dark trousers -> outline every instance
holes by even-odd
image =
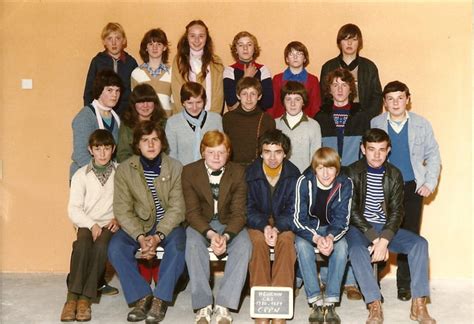
[[[113,234],[109,229],[103,228],[100,236],[94,242],[92,238],[92,232],[86,228],[79,228],[77,232],[77,240],[73,243],[73,247],[70,264],[70,272],[67,278],[68,291],[77,294],[93,298],[97,297],[97,292],[98,282],[103,276],[107,259],[107,250],[109,242]]]
[[[419,235],[420,233],[422,211],[423,201],[423,197],[416,193],[416,185],[415,181],[410,181],[405,183],[404,188],[404,207],[405,215],[400,228],[404,229]],[[398,268],[397,271],[397,289],[401,288],[409,290],[411,281],[410,272],[407,257],[405,254],[398,254],[397,261]]]

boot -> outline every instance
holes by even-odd
[[[380,300],[376,300],[369,304],[368,303],[369,315],[367,319],[366,324],[382,324],[383,322],[383,314],[381,302]]]
[[[309,317],[309,323],[314,324],[324,324],[324,311],[323,306],[318,306],[315,304],[314,303],[312,311]]]
[[[431,317],[430,316],[427,309],[426,304],[426,297],[421,297],[417,298],[413,298],[412,301],[410,316],[410,319],[417,321],[421,324],[436,324],[436,320]]]
[[[325,306],[324,305],[325,313],[325,323],[328,324],[340,324],[341,322],[340,318],[336,312],[335,309],[335,305],[333,304]]]

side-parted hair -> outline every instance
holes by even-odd
[[[161,143],[161,152],[165,152],[168,151],[169,146],[164,129],[160,125],[158,122],[152,121],[144,121],[138,123],[135,127],[133,131],[133,137],[132,148],[135,155],[141,155],[141,152],[139,148],[139,144],[142,136],[151,134],[155,131]]]
[[[93,82],[92,94],[94,99],[98,99],[102,93],[105,87],[110,86],[116,86],[120,88],[121,95],[123,93],[124,87],[119,75],[112,70],[106,69],[98,72]]]
[[[351,72],[346,69],[342,68],[337,68],[327,74],[326,79],[323,90],[324,96],[327,98],[332,99],[331,90],[331,86],[335,79],[339,78],[348,84],[350,89],[349,100],[352,103],[357,94],[357,89],[354,77]]]
[[[345,39],[356,37],[358,38],[358,45],[357,54],[363,47],[363,39],[362,34],[360,29],[357,25],[350,23],[342,26],[339,30],[337,36],[337,45],[340,51],[342,52],[340,42]]]
[[[273,130],[268,130],[261,135],[258,140],[258,150],[259,156],[263,151],[263,145],[270,145],[272,144],[281,146],[285,154],[288,154],[291,150],[291,142],[290,138],[279,129],[271,129]]]
[[[107,130],[103,129],[96,129],[89,137],[88,143],[88,147],[91,148],[95,146],[116,146],[115,141],[112,134]]]
[[[262,93],[262,87],[260,81],[253,77],[243,77],[237,82],[236,89],[236,93],[238,97],[243,89],[253,88],[252,87],[257,90],[259,97]]]
[[[162,61],[164,64],[168,64],[169,51],[170,45],[168,41],[166,33],[160,28],[156,28],[150,30],[146,32],[140,44],[140,48],[139,52],[140,56],[145,63],[149,62],[149,55],[147,51],[147,45],[153,42],[160,43],[167,47],[165,51],[163,51],[162,56]]]
[[[288,81],[282,88],[280,92],[280,100],[284,107],[284,102],[286,95],[292,95],[290,94],[300,95],[302,98],[304,103],[304,107],[303,108],[308,104],[308,96],[307,91],[305,87],[302,83],[295,81]]]
[[[376,143],[387,142],[389,148],[390,146],[391,148],[391,141],[389,136],[384,130],[376,128],[372,128],[372,129],[367,130],[364,134],[362,138],[362,143],[365,148],[367,143]]]
[[[191,97],[196,98],[201,97],[204,103],[204,107],[206,105],[207,97],[206,92],[204,88],[201,84],[194,82],[185,82],[181,88],[180,92],[180,96],[181,104],[185,104],[183,103],[191,98]]]
[[[284,58],[285,62],[287,62],[287,58],[292,49],[303,53],[305,58],[305,62],[303,64],[304,67],[308,66],[310,62],[309,57],[309,53],[307,47],[301,42],[297,41],[293,41],[289,43],[288,44],[284,50]]]
[[[104,40],[113,32],[116,32],[121,34],[124,40],[123,47],[124,50],[127,46],[127,39],[126,34],[121,24],[114,22],[110,22],[106,24],[102,30],[101,35],[101,39]]]
[[[321,147],[314,153],[312,159],[311,163],[311,167],[315,173],[316,169],[319,165],[326,167],[335,167],[337,171],[337,174],[339,174],[341,167],[341,161],[340,157],[337,152],[333,149],[329,147]]]
[[[257,38],[252,34],[246,31],[241,31],[235,35],[232,43],[230,46],[231,54],[235,61],[238,61],[239,59],[237,52],[237,44],[240,39],[244,37],[249,37],[251,40],[254,46],[254,51],[252,59],[255,60],[259,57],[261,50],[260,46],[259,46]]]
[[[154,108],[151,117],[151,121],[159,121],[161,125],[166,118],[167,118],[166,113],[163,108],[155,91],[151,85],[143,83],[136,86],[133,90],[129,98],[129,104],[123,114],[122,120],[125,125],[132,128],[139,122],[139,117],[135,105],[142,102],[154,102]]]
[[[200,151],[201,155],[203,154],[204,150],[208,147],[212,148],[220,145],[223,144],[227,150],[230,156],[232,149],[232,147],[230,139],[226,133],[217,130],[213,130],[211,131],[207,131],[204,135],[201,141],[200,146]]]
[[[408,98],[411,95],[409,89],[406,84],[397,80],[398,81],[393,81],[388,83],[384,88],[382,94],[383,97],[385,97],[385,95],[392,92],[396,92],[400,91],[401,92],[405,92],[405,94]]]
[[[177,59],[178,69],[180,74],[184,80],[189,80],[188,74],[191,69],[189,61],[190,57],[190,48],[189,43],[187,38],[189,30],[192,26],[197,25],[201,26],[205,29],[206,33],[206,43],[203,49],[201,76],[200,81],[204,81],[207,75],[207,71],[208,67],[211,62],[215,64],[220,64],[216,59],[214,55],[214,48],[212,39],[209,33],[208,27],[206,25],[202,20],[194,20],[187,24],[185,32],[181,37],[178,43],[177,48]]]

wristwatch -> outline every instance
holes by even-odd
[[[156,232],[156,236],[157,234],[161,242],[162,241],[165,239],[165,235],[161,232],[157,231],[159,232]]]

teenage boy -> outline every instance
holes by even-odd
[[[233,149],[233,155],[231,160],[245,166],[249,165],[258,155],[258,137],[268,130],[275,129],[275,121],[266,113],[259,108],[258,103],[262,95],[262,87],[260,82],[256,79],[252,77],[244,77],[237,82],[237,96],[240,102],[239,106],[235,109],[223,115],[223,127],[224,131],[229,137],[232,143]]]
[[[311,166],[307,168],[298,180],[296,188],[296,193],[294,219],[294,231],[297,235],[295,244],[297,252],[300,270],[305,284],[304,286],[308,302],[312,306],[312,311],[309,317],[309,322],[317,324],[339,324],[341,321],[335,310],[335,306],[340,300],[341,285],[347,262],[347,245],[344,235],[348,229],[353,185],[351,180],[346,176],[340,173],[341,167],[340,158],[336,151],[328,147],[322,147],[315,152],[312,159]],[[328,259],[328,270],[324,293],[321,290],[318,278],[318,270],[316,265],[315,246],[322,255]]]
[[[266,110],[272,106],[274,100],[272,86],[272,79],[270,71],[267,66],[257,63],[256,60],[259,56],[261,50],[256,37],[252,34],[246,31],[242,31],[236,34],[230,47],[232,57],[235,59],[235,63],[225,68],[223,74],[224,96],[227,107],[229,111],[234,109],[239,105],[239,101],[236,95],[236,85],[239,80],[244,77],[253,77],[261,82],[262,92],[261,99],[259,99],[259,105],[262,110]]]
[[[292,41],[284,48],[284,59],[288,67],[281,73],[275,75],[273,79],[274,102],[273,107],[266,111],[274,118],[280,118],[285,112],[285,108],[282,102],[278,100],[283,86],[289,81],[294,81],[302,83],[307,91],[308,101],[305,107],[305,113],[309,116],[313,116],[319,111],[321,103],[321,96],[319,80],[316,76],[308,72],[306,69],[310,62],[308,49],[304,44],[298,41]]]
[[[62,310],[61,321],[91,321],[91,300],[96,298],[98,282],[103,276],[107,259],[107,249],[109,241],[119,227],[118,223],[114,216],[113,207],[114,178],[116,165],[111,161],[115,146],[114,138],[109,131],[102,129],[97,129],[89,137],[88,150],[92,157],[89,164],[80,168],[73,176],[71,182],[68,210],[69,217],[77,229],[77,239],[73,244],[73,250],[71,255],[70,270],[67,280],[68,293],[66,302]]]
[[[248,233],[245,228],[246,216],[245,210],[247,189],[245,178],[244,168],[237,164],[229,161],[231,149],[231,144],[228,136],[220,131],[208,131],[204,135],[200,145],[200,150],[203,158],[184,167],[182,174],[182,183],[184,198],[186,206],[186,219],[189,225],[186,230],[186,262],[190,278],[193,309],[197,310],[195,323],[202,324],[210,324],[213,313],[217,324],[231,324],[232,318],[229,309],[238,309],[242,289],[247,275],[248,263],[250,259],[252,248]],[[217,257],[228,255],[223,277],[220,282],[219,291],[214,299],[209,281],[210,277],[209,246]]]
[[[326,86],[326,75],[335,69],[340,67],[349,70],[353,75],[357,85],[357,92],[355,95],[354,102],[359,102],[361,106],[368,114],[370,118],[377,116],[381,113],[382,105],[381,86],[377,66],[370,60],[364,57],[358,56],[363,47],[363,40],[361,31],[357,25],[351,24],[346,24],[339,29],[336,40],[340,55],[326,62],[322,67],[320,76],[321,84],[321,93]]]
[[[420,234],[423,198],[431,195],[436,188],[441,168],[441,161],[439,148],[430,123],[424,118],[407,110],[410,103],[410,93],[407,85],[399,81],[392,81],[386,85],[383,91],[384,105],[387,111],[371,120],[371,128],[380,128],[388,133],[391,141],[391,152],[388,160],[401,171],[404,183],[404,196],[403,201],[405,215],[401,227],[414,233]],[[406,301],[411,298],[410,281],[410,273],[406,255],[398,254],[398,260],[397,279],[398,299]]]
[[[391,164],[386,161],[391,148],[391,142],[387,133],[380,129],[375,128],[367,131],[362,139],[361,149],[365,157],[351,165],[348,169],[348,175],[352,180],[354,184],[351,213],[350,228],[346,235],[349,251],[349,256],[354,273],[369,310],[367,324],[383,324],[383,316],[380,289],[371,267],[371,263],[387,260],[389,250],[393,252],[407,254],[411,277],[411,292],[413,297],[410,314],[410,318],[424,324],[433,324],[437,322],[428,314],[426,303],[429,296],[428,265],[428,243],[423,237],[406,230],[399,228],[404,215],[403,196],[404,184],[401,172]]]
[[[295,81],[288,81],[281,90],[279,101],[284,105],[286,112],[282,117],[275,119],[276,123],[276,128],[279,129],[290,138],[292,144],[291,154],[289,154],[289,160],[297,166],[302,173],[311,163],[312,157],[315,151],[321,147],[321,129],[317,121],[307,116],[305,107],[307,107],[309,100],[307,91],[305,87],[302,83]]]
[[[300,173],[297,167],[286,158],[291,149],[290,139],[280,130],[275,129],[265,132],[259,139],[259,147],[260,157],[253,162],[246,170],[246,179],[248,188],[247,203],[247,223],[249,235],[253,245],[252,256],[249,266],[250,280],[250,287],[259,286],[273,286],[293,288],[294,278],[294,266],[296,259],[296,255],[294,247],[294,234],[292,230],[292,220],[294,205],[295,186]],[[275,254],[275,260],[271,266],[269,248],[274,246]],[[256,319],[254,323],[269,324],[271,319]],[[286,319],[273,319],[272,323],[277,324],[286,323]]]
[[[124,87],[123,91],[120,96],[120,100],[116,107],[115,107],[117,114],[121,115],[128,104],[128,100],[130,93],[130,77],[132,72],[138,65],[134,58],[124,51],[127,45],[127,39],[123,27],[118,23],[109,22],[103,29],[101,35],[102,40],[105,50],[97,54],[91,61],[87,75],[83,98],[84,100],[84,105],[89,105],[93,100],[93,83],[97,73],[103,70],[112,70],[119,75]]]
[[[184,220],[184,202],[181,184],[181,176],[182,166],[180,162],[171,158],[164,152],[168,150],[168,145],[164,131],[156,121],[146,121],[138,124],[134,130],[132,146],[135,154],[120,164],[115,178],[114,197],[114,213],[122,228],[111,239],[108,251],[109,259],[117,272],[128,304],[135,304],[133,309],[128,313],[127,320],[133,322],[145,320],[147,324],[156,324],[164,319],[168,305],[172,301],[176,284],[185,267],[185,231],[181,224]],[[156,246],[164,247],[164,256],[160,264],[158,281],[153,290],[145,279],[140,275],[137,265],[136,252],[140,249],[139,258],[150,260],[156,257]]]

